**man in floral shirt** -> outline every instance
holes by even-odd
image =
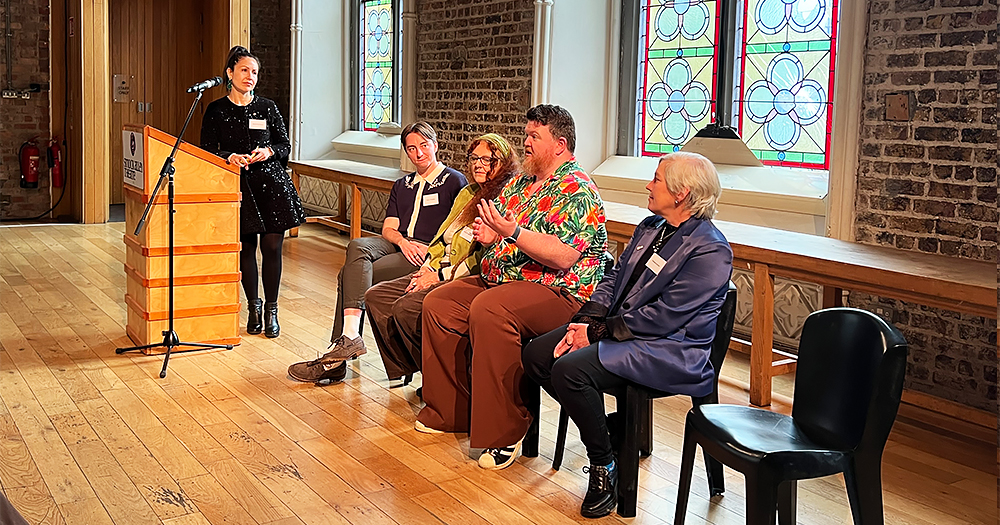
[[[482,468],[494,469],[508,467],[520,453],[521,442],[532,420],[519,391],[523,371],[520,360],[522,343],[565,324],[591,295],[603,275],[603,255],[607,246],[604,208],[596,186],[575,160],[575,125],[569,112],[558,106],[538,105],[527,112],[524,171],[510,180],[495,203],[482,201],[474,227],[476,240],[489,246],[481,262],[481,276],[470,276],[442,286],[427,295],[423,306],[423,396],[426,406],[419,414],[415,429],[424,432],[469,432],[471,448],[484,448],[478,462]]]

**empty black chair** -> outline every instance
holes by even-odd
[[[899,331],[874,314],[852,308],[835,308],[813,312],[805,322],[800,343],[791,416],[745,406],[718,405],[696,406],[687,415],[675,519],[675,525],[684,524],[696,444],[701,444],[705,453],[744,474],[746,480],[747,524],[774,525],[776,507],[780,524],[795,524],[796,480],[820,477],[843,472],[855,524],[882,524],[881,457],[898,409],[906,367],[907,343]]]

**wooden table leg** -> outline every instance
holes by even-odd
[[[299,177],[297,173],[293,169],[290,174],[292,182],[297,194],[300,194]],[[295,227],[288,230],[289,237],[297,237],[299,228]]]
[[[362,208],[361,199],[361,190],[356,184],[352,184],[352,200],[351,209],[350,232],[350,238],[355,239],[361,237]]]
[[[754,263],[754,287],[752,321],[752,333],[750,359],[750,402],[756,406],[766,406],[771,405],[773,329],[774,287],[773,277],[769,272],[768,265],[760,263]]]
[[[844,306],[843,301],[843,289],[831,286],[823,286],[823,307],[824,309]]]

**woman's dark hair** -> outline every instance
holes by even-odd
[[[519,159],[509,142],[500,135],[493,133],[489,133],[472,140],[467,149],[467,155],[471,154],[480,144],[485,144],[491,152],[491,155],[498,159],[494,176],[482,184],[456,220],[463,225],[471,224],[478,214],[476,206],[481,200],[491,201],[499,195],[505,185],[519,170]],[[474,166],[470,163],[468,169],[471,178]]]
[[[257,64],[258,68],[260,68],[260,61],[258,57],[254,55],[245,47],[237,45],[230,50],[223,73],[223,77],[225,81],[227,90],[232,88],[232,80],[228,74],[228,70],[234,69],[237,63],[244,57],[248,57],[254,60]]]

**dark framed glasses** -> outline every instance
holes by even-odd
[[[487,166],[492,166],[499,161],[499,158],[490,156],[480,156],[473,154],[467,155],[467,159],[470,165],[473,165],[477,163],[480,163]]]

